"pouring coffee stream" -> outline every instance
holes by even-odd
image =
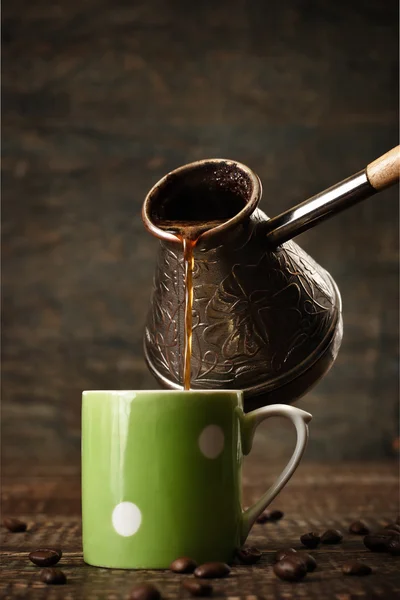
[[[184,344],[184,374],[183,381],[185,390],[189,390],[191,381],[191,364],[192,342],[192,325],[193,317],[192,313],[193,309],[193,278],[194,256],[194,247],[196,242],[186,237],[182,237],[185,271],[185,326],[184,333],[185,337]]]
[[[278,401],[292,402],[304,393],[327,372],[337,356],[342,336],[341,301],[339,292],[331,276],[290,239],[318,223],[399,181],[400,154],[398,146],[368,165],[365,169],[278,216],[270,219],[257,208],[262,193],[260,180],[249,168],[235,161],[216,159],[205,160],[180,167],[160,180],[147,195],[143,208],[143,219],[147,229],[161,240],[158,266],[145,335],[144,348],[148,365],[163,387],[190,389],[222,388],[243,389],[248,408]],[[191,361],[196,370],[191,382]],[[197,321],[192,326],[193,310]]]
[[[185,302],[184,333],[183,386],[184,390],[190,390],[191,378],[192,333],[193,311],[193,280],[194,258],[194,249],[201,235],[206,232],[224,223],[227,219],[222,219],[210,221],[196,221],[194,219],[187,221],[163,221],[158,225],[162,230],[175,233],[178,241],[182,244],[184,265]]]

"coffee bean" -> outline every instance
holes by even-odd
[[[50,568],[46,568],[41,571],[40,576],[41,581],[47,584],[56,585],[62,585],[66,583],[67,579],[64,573],[59,569]]]
[[[9,531],[14,533],[19,532],[25,532],[27,528],[27,524],[24,522],[16,518],[8,517],[10,518],[4,518],[3,523],[4,527],[6,527]]]
[[[326,544],[336,544],[341,542],[343,538],[343,536],[339,530],[332,529],[328,529],[322,536],[321,539],[321,543]]]
[[[398,532],[395,530],[386,529],[375,533],[385,536],[391,539],[400,539],[400,532]]]
[[[257,517],[256,522],[258,524],[263,524],[269,521],[269,513],[270,512],[266,511]]]
[[[188,557],[180,557],[173,561],[170,566],[170,570],[174,572],[179,573],[186,574],[193,573],[197,566],[197,563],[192,559]]]
[[[129,596],[129,600],[161,600],[161,595],[158,589],[154,585],[145,583],[136,586],[132,589]]]
[[[297,554],[296,550],[292,548],[284,548],[286,549],[281,549],[276,551],[275,556],[274,555],[275,562],[278,562],[287,557],[293,554]]]
[[[306,534],[303,534],[300,538],[301,543],[308,548],[312,549],[316,548],[319,544],[321,540],[320,536],[316,533],[314,532],[310,532]]]
[[[274,510],[272,511],[266,510],[256,519],[256,523],[261,524],[263,524],[269,521],[273,522],[279,520],[283,518],[284,514],[282,511],[278,510]]]
[[[230,572],[230,568],[227,564],[220,562],[209,562],[201,565],[196,568],[194,572],[194,575],[199,578],[203,578],[207,579],[212,578],[223,578],[228,576]]]
[[[272,521],[277,521],[282,519],[284,515],[284,514],[282,511],[278,510],[274,510],[269,513],[269,520]]]
[[[45,567],[53,566],[58,563],[62,556],[62,551],[59,549],[39,549],[34,551],[29,554],[29,558],[31,562],[38,566]]]
[[[375,534],[370,534],[365,536],[363,542],[366,547],[373,552],[386,552],[388,547],[389,542],[391,541],[391,537],[387,535]]]
[[[207,597],[211,596],[213,591],[213,587],[209,583],[200,581],[195,579],[187,579],[182,582],[182,584],[185,588],[192,596],[199,597]]]
[[[400,539],[400,534],[397,530],[386,528],[374,532],[374,535],[377,535],[385,537],[392,539],[393,538]]]
[[[342,571],[344,575],[364,576],[368,575],[372,573],[372,569],[367,565],[356,561],[345,563],[342,567]]]
[[[237,550],[236,555],[238,559],[242,564],[246,564],[248,565],[257,563],[261,559],[262,553],[258,548],[254,547],[244,547]]]
[[[383,528],[386,530],[388,530],[398,534],[400,534],[400,527],[398,524],[394,523],[390,523]]]
[[[317,564],[314,558],[309,554],[305,553],[305,554],[301,553],[296,555],[296,559],[298,557],[305,562],[306,568],[308,572],[312,572],[317,568]],[[288,558],[292,558],[293,555],[288,557]]]
[[[396,556],[400,555],[400,540],[392,538],[388,541],[387,546],[387,551],[391,554],[395,556]]]
[[[369,534],[369,530],[367,526],[361,521],[354,521],[349,527],[349,532],[356,535],[365,535]]]
[[[275,575],[281,579],[288,581],[299,581],[304,578],[307,573],[307,570],[305,562],[293,555],[288,557],[281,560],[274,564],[273,569]]]

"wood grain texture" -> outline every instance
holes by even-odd
[[[3,3],[2,102],[2,461],[22,473],[32,462],[50,467],[80,464],[80,399],[82,389],[151,388],[155,385],[142,356],[142,334],[150,295],[157,244],[143,227],[139,213],[146,193],[163,174],[185,163],[213,156],[236,159],[249,165],[261,178],[264,190],[261,208],[271,217],[351,174],[397,143],[398,110],[397,93],[398,63],[397,2],[296,0],[286,3],[228,1],[191,3],[186,1],[66,0],[9,0]],[[398,196],[392,188],[302,235],[297,241],[336,279],[343,296],[344,339],[339,358],[331,372],[299,405],[314,414],[307,457],[322,460],[397,456],[398,426]],[[278,422],[259,431],[259,452],[277,458],[287,456],[293,443],[291,432]]]
[[[376,190],[380,190],[395,184],[398,183],[400,175],[400,146],[397,146],[386,153],[369,164],[366,170],[369,181]]]
[[[371,529],[381,527],[396,517],[398,506],[398,471],[391,463],[350,464],[324,466],[303,464],[273,505],[286,513],[280,522],[254,526],[248,542],[261,548],[263,555],[260,563],[252,567],[236,566],[227,580],[215,580],[215,598],[242,600],[308,599],[313,600],[347,600],[355,598],[362,600],[392,600],[400,593],[400,558],[370,552],[363,546],[362,537],[348,534],[348,526],[354,519],[363,519]],[[115,600],[124,599],[135,583],[150,581],[158,586],[166,600],[189,598],[180,585],[182,577],[167,571],[132,571],[110,570],[91,567],[83,563],[81,544],[80,498],[79,478],[71,469],[61,470],[44,477],[33,469],[23,480],[7,475],[2,488],[2,503],[3,515],[14,515],[25,518],[29,524],[27,533],[13,534],[1,530],[1,559],[0,598],[7,600],[18,598],[55,600],[59,599]],[[311,552],[318,564],[318,569],[299,584],[290,584],[278,580],[272,572],[273,555],[277,548],[294,547],[300,551],[299,535],[308,531],[315,530],[322,532],[331,527],[341,529],[344,534],[343,544],[333,546],[321,546]],[[62,546],[63,557],[58,565],[67,574],[68,584],[60,588],[47,586],[39,581],[39,569],[28,561],[28,552],[41,546]],[[259,497],[267,482],[271,483],[276,475],[272,466],[266,466],[260,461],[253,461],[247,465],[244,480],[244,503],[251,503]],[[373,575],[364,578],[346,577],[341,574],[341,565],[348,560],[361,560],[373,568]]]

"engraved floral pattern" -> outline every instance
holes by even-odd
[[[292,241],[274,251],[257,250],[263,246],[254,234],[254,228],[249,228],[250,232],[243,243],[227,250],[224,246],[197,253],[193,278],[194,286],[192,378],[195,387],[223,386],[248,388],[265,382],[286,377],[318,348],[336,321],[338,310],[334,288],[328,274]],[[154,283],[153,297],[146,333],[146,345],[149,359],[156,371],[168,379],[180,384],[182,377],[183,312],[184,285],[182,256],[179,248],[173,250],[162,245]]]
[[[173,375],[178,380],[181,368],[179,346],[178,315],[183,303],[182,290],[183,278],[182,265],[177,253],[170,248],[163,246],[159,250],[158,261],[153,282],[153,295],[145,331],[145,346],[150,350],[149,357],[160,373],[167,373]]]

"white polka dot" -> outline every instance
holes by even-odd
[[[140,527],[142,518],[141,512],[135,504],[131,502],[125,501],[117,505],[114,509],[112,515],[112,523],[115,530],[119,535],[126,537],[134,535]]]
[[[204,456],[208,458],[213,459],[217,457],[222,451],[224,446],[224,433],[221,427],[213,424],[211,424],[204,428],[199,437],[198,443],[201,451]]]

